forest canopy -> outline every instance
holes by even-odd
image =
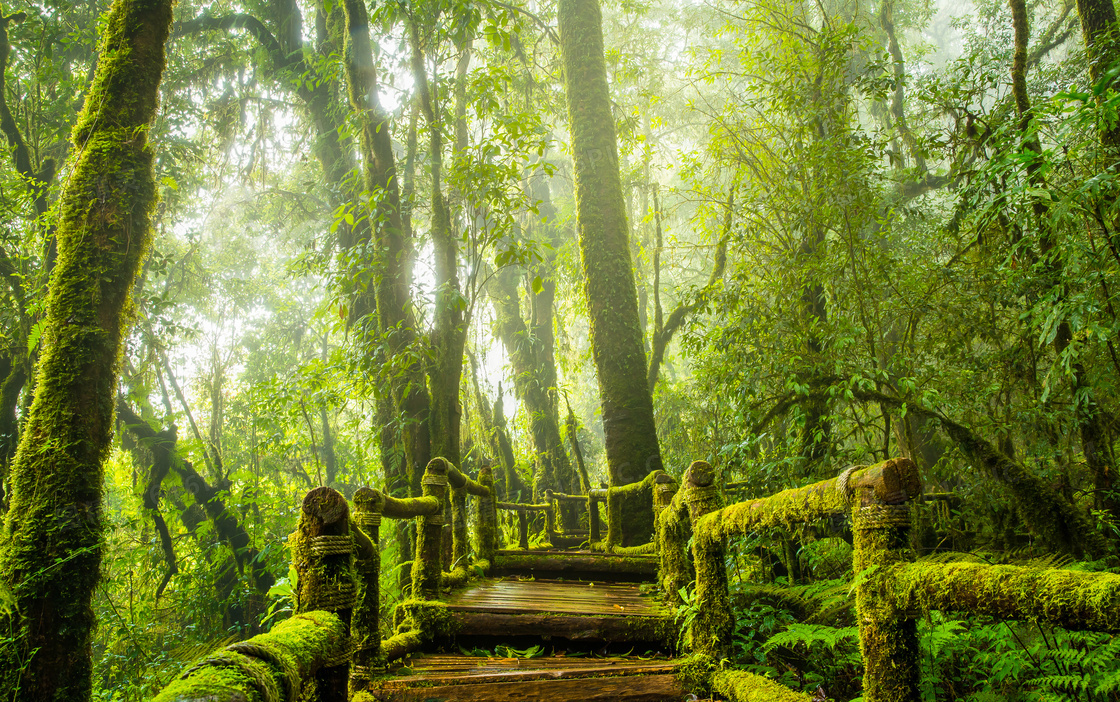
[[[424,467],[439,456],[470,477],[491,466],[497,498],[519,504],[641,482],[660,469],[678,480],[693,460],[707,460],[728,503],[770,495],[899,456],[913,460],[924,486],[910,545],[916,558],[1120,572],[1120,207],[1120,48],[1113,0],[621,0],[178,0],[9,0],[0,6],[0,506],[0,686],[6,699],[148,700],[213,647],[266,631],[292,613],[295,583],[287,548],[305,493],[326,485],[350,498],[363,486],[400,498],[422,496]],[[744,536],[727,560],[735,618],[731,660],[823,699],[859,699],[862,669],[853,611],[852,547],[831,524]],[[1120,699],[1119,641],[1110,635],[934,612],[921,621],[923,700]],[[382,609],[408,597],[415,528],[382,531]],[[611,503],[611,549],[645,544],[655,530],[647,504],[627,495]],[[695,583],[674,594],[687,617]]]

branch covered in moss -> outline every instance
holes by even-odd
[[[803,693],[795,692],[778,683],[767,678],[744,671],[722,670],[713,675],[711,683],[713,691],[724,697],[729,702],[812,702],[815,698]]]

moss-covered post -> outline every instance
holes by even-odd
[[[497,513],[492,470],[491,466],[484,466],[479,471],[478,482],[489,491],[489,495],[478,498],[478,511],[476,523],[476,534],[477,550],[479,561],[484,561],[487,570],[493,567],[497,548]]]
[[[699,612],[693,622],[691,636],[693,650],[719,661],[727,656],[732,635],[733,623],[729,600],[728,583],[725,565],[725,541],[722,535],[714,535],[699,522],[702,516],[720,508],[721,499],[718,488],[714,483],[714,472],[706,462],[697,461],[690,466],[686,473],[682,490],[693,528],[693,557],[696,573],[696,604]]]
[[[599,509],[598,498],[588,493],[587,500],[587,504],[589,519],[589,541],[593,543],[601,541],[602,537],[601,532],[601,517]]]
[[[560,515],[557,509],[557,505],[552,496],[552,491],[548,490],[545,495],[546,499],[547,508],[544,512],[546,539],[549,544],[554,544],[556,540],[555,538],[557,531],[557,525]]]
[[[658,488],[662,493],[658,501],[664,501],[665,497],[669,497],[669,504],[658,512],[655,523],[657,530],[657,549],[659,556],[659,573],[658,580],[663,596],[667,603],[677,607],[684,603],[679,591],[684,588],[693,580],[692,567],[687,554],[687,546],[690,530],[687,498],[691,489],[687,483],[689,472],[685,471],[686,486],[678,491],[675,483],[659,484]]]
[[[151,218],[157,198],[147,134],[156,114],[173,6],[172,0],[115,0],[104,20],[93,80],[72,133],[74,161],[56,207],[58,259],[50,279],[41,356],[30,411],[26,414],[10,478],[10,504],[0,541],[0,587],[9,601],[0,615],[0,688],[8,700],[86,700],[92,688],[91,643],[94,616],[90,601],[101,574],[103,467],[111,442],[121,343],[129,316],[130,295],[151,240]]]
[[[364,486],[355,492],[354,499],[354,523],[368,538],[372,544],[374,552],[372,557],[357,560],[357,569],[359,580],[359,595],[352,614],[351,635],[355,648],[350,671],[350,682],[351,694],[368,687],[368,680],[380,654],[379,597],[380,555],[378,544],[384,499],[380,492]]]
[[[443,508],[436,513],[417,518],[417,542],[412,571],[413,597],[417,599],[437,599],[441,580],[442,570],[441,556],[442,552]],[[445,504],[448,485],[446,460],[434,457],[427,465],[422,481],[423,496],[436,498],[441,506]]]
[[[451,561],[447,570],[462,566],[466,567],[470,551],[470,544],[468,522],[467,491],[462,488],[450,487],[451,516],[452,520],[452,542]]]
[[[528,536],[529,524],[528,515],[526,511],[522,509],[517,511],[518,523],[518,528],[519,548],[523,550],[529,550],[529,545]]]
[[[886,567],[907,560],[909,552],[910,499],[920,494],[921,486],[916,467],[909,459],[895,459],[883,472],[892,474],[890,482],[899,487],[888,491],[873,485],[862,486],[852,494],[853,566],[858,582],[856,597],[861,652],[865,668],[863,684],[864,699],[868,702],[917,702],[921,699],[919,688],[919,651],[915,620],[897,607],[890,598],[875,596],[890,584],[880,581],[888,576],[882,571]],[[838,489],[848,491],[843,474],[838,482]]]
[[[297,574],[295,593],[295,613],[325,611],[337,614],[347,628],[351,626],[352,612],[357,596],[357,586],[353,564],[354,541],[350,531],[349,507],[344,497],[333,488],[321,487],[312,490],[304,498],[296,530],[289,538],[293,567]],[[319,698],[324,702],[345,702],[348,695],[348,661],[338,665],[325,667],[316,674]]]

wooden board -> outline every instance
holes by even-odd
[[[601,616],[550,614],[504,614],[452,611],[451,616],[461,626],[460,634],[492,637],[533,636],[549,640],[559,638],[574,641],[624,642],[661,642],[672,635],[672,618],[668,616]]]
[[[611,657],[607,658],[555,656],[534,658],[489,658],[455,655],[422,655],[409,658],[397,671],[408,669],[412,673],[380,682],[382,689],[397,689],[423,683],[429,685],[439,685],[492,682],[507,682],[549,679],[568,679],[605,676],[663,674],[672,673],[677,663],[668,659],[643,659],[631,657]]]
[[[463,612],[520,614],[547,613],[605,616],[662,616],[669,613],[656,595],[642,595],[637,585],[614,583],[566,581],[502,579],[490,578],[452,594],[445,602],[449,610]]]
[[[679,686],[673,674],[643,675],[537,680],[444,685],[418,688],[370,690],[374,698],[388,702],[440,702],[458,700],[484,700],[494,702],[605,702],[612,701],[631,702],[679,702],[687,695]]]

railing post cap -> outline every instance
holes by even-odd
[[[349,506],[344,496],[333,488],[322,486],[309,491],[303,500],[301,508],[304,513],[319,520],[325,525],[335,524],[348,518],[349,514]]]
[[[706,487],[711,486],[715,479],[714,471],[709,463],[705,461],[699,460],[693,462],[686,471],[685,476],[685,482],[694,487]]]

